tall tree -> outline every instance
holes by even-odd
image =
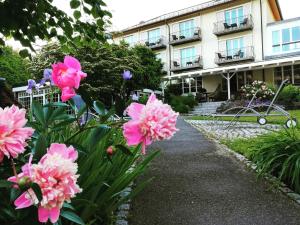
[[[69,16],[62,10],[53,5],[53,0],[0,0],[0,34],[5,37],[12,37],[16,40],[20,41],[23,46],[34,50],[32,45],[38,38],[42,40],[48,40],[55,37],[63,44],[69,42],[75,45],[86,42],[91,42],[95,40],[104,40],[104,28],[107,18],[111,17],[111,13],[103,8],[107,5],[101,0],[68,0],[70,6],[73,11],[73,17]],[[20,52],[20,54],[25,56],[29,54],[26,49]],[[4,39],[0,36],[0,45],[5,45]]]

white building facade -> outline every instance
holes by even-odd
[[[114,41],[117,43],[124,40],[132,46],[136,44],[144,44],[153,50],[164,64],[164,69],[168,72],[163,85],[173,82],[182,83],[182,92],[196,94],[200,88],[204,88],[209,92],[213,92],[218,89],[222,90],[224,98],[230,98],[237,93],[241,86],[254,80],[262,80],[269,83],[278,84],[283,78],[289,78],[291,82],[297,85],[300,83],[299,73],[300,39],[300,18],[288,20],[283,20],[278,2],[274,0],[214,0],[199,5],[161,16],[126,29],[121,32],[114,34]]]

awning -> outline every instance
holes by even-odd
[[[275,59],[248,63],[228,66],[218,67],[207,69],[202,69],[176,74],[174,74],[170,76],[166,76],[162,79],[166,80],[179,79],[181,78],[192,77],[204,76],[221,74],[231,72],[236,72],[252,70],[256,70],[268,68],[272,68],[280,66],[298,64],[300,64],[300,57],[298,56],[299,57],[294,57]]]

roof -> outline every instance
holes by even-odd
[[[121,33],[127,32],[136,29],[144,27],[150,25],[165,21],[178,17],[187,15],[217,6],[231,2],[235,1],[237,0],[211,0],[206,2],[186,8],[168,13],[151,19],[149,20],[140,22],[140,23],[122,30],[121,29]],[[274,15],[277,20],[281,20],[283,19],[281,9],[278,0],[268,0],[270,5],[271,5],[272,11]],[[119,32],[115,32],[116,35]]]
[[[268,60],[237,65],[218,67],[207,69],[198,70],[184,73],[182,73],[164,77],[164,80],[169,80],[179,78],[190,77],[205,76],[212,75],[221,74],[229,72],[235,72],[251,70],[256,70],[260,69],[277,67],[282,65],[299,64],[300,64],[300,56],[296,56],[298,57],[283,58],[279,59]]]
[[[230,2],[236,1],[234,0],[211,0],[197,5],[195,5],[190,7],[175,11],[165,14],[162,15],[146,21],[144,21],[138,24],[127,28],[122,30],[121,32],[125,32],[130,30],[148,25],[163,21],[180,16],[181,16],[199,11],[213,7]]]

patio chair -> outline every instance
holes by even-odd
[[[242,51],[240,50],[235,54],[234,53],[233,58],[240,58],[241,54]]]
[[[228,23],[224,22],[226,23],[223,23],[225,29],[230,29],[231,27],[232,26],[228,25]]]
[[[185,37],[186,36],[182,35],[178,37],[181,39],[185,39]]]
[[[241,23],[240,21],[240,26],[246,26],[248,22],[248,18],[244,18],[244,19]]]
[[[156,43],[156,44],[160,45],[158,44],[162,44],[162,38],[159,38]]]
[[[201,60],[201,57],[200,56],[196,58],[193,63],[197,65],[199,65]]]
[[[232,23],[231,26],[231,28],[237,28],[237,23]]]
[[[173,41],[178,40],[178,37],[176,35],[172,35],[172,39]]]
[[[219,83],[215,91],[207,95],[209,101],[215,101],[220,95],[222,91],[221,83],[220,85]]]
[[[146,41],[145,44],[148,48],[150,45],[149,41]]]
[[[177,61],[173,61],[173,65],[175,68],[180,67],[180,65]]]
[[[217,55],[220,61],[221,60],[222,61],[223,59],[224,61],[226,57],[221,54],[222,53],[217,53]]]

